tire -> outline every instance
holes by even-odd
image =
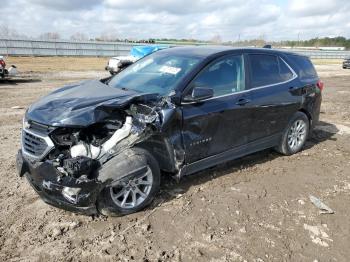
[[[310,120],[305,114],[301,112],[296,112],[293,116],[289,122],[283,133],[282,138],[279,145],[276,147],[276,151],[284,155],[291,155],[301,151],[305,144],[307,140],[309,134],[310,128]]]
[[[107,185],[101,192],[96,203],[97,209],[100,214],[107,216],[121,216],[137,212],[143,209],[151,203],[159,190],[160,184],[160,169],[158,164],[154,157],[146,150],[139,148],[133,148],[132,150],[139,156],[143,158],[147,164],[147,168],[145,169],[145,173],[139,173],[120,180],[120,184],[111,186],[111,184]],[[134,201],[134,194],[135,196],[137,201]],[[139,194],[141,190],[143,196]],[[122,205],[124,200],[124,206]],[[117,198],[120,193],[121,195]],[[129,194],[126,192],[129,191]],[[122,193],[124,189],[124,193]]]

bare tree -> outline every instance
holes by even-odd
[[[15,29],[8,27],[10,26],[4,25],[0,25],[0,37],[8,38],[15,37],[19,37],[26,38],[26,36],[22,34],[19,34]]]
[[[74,33],[73,36],[72,34],[70,38],[71,40],[80,41],[87,41],[89,38],[86,34],[78,32]]]
[[[100,35],[101,36],[96,37],[96,40],[99,41],[116,41],[118,39],[116,33],[112,32],[108,32],[110,31],[106,32],[105,32]]]
[[[221,44],[222,43],[222,39],[220,35],[218,34],[215,35],[211,38],[210,42],[217,44]]]
[[[0,25],[0,36],[4,37],[8,37],[10,34],[10,30],[8,26],[6,25]]]
[[[60,37],[59,33],[55,32],[48,32],[41,34],[39,37],[39,39],[46,40],[55,40],[60,39]]]

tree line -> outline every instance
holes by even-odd
[[[314,38],[307,40],[288,40],[276,42],[267,41],[262,37],[255,39],[232,41],[222,41],[221,35],[215,34],[212,38],[207,40],[187,39],[165,38],[160,38],[138,39],[130,37],[131,38],[120,38],[112,31],[101,32],[100,36],[91,37],[84,33],[78,32],[71,35],[68,39],[75,41],[87,41],[91,40],[98,41],[112,41],[136,43],[157,43],[202,44],[220,44],[238,46],[263,46],[267,44],[271,44],[274,46],[285,46],[296,47],[300,46],[307,47],[345,47],[346,49],[350,49],[350,40],[342,36],[334,37]],[[0,25],[0,37],[9,38],[14,38],[31,39],[33,38],[26,35],[20,34],[15,30],[4,25]],[[61,35],[56,32],[46,32],[37,36],[36,39],[47,40],[58,40],[62,39]]]
[[[296,47],[300,46],[313,47],[345,47],[346,49],[350,49],[350,39],[340,36],[336,37],[313,38],[308,40],[296,41],[286,40],[288,41],[282,41],[282,44],[288,46]]]

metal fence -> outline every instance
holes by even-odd
[[[280,50],[293,52],[296,53],[308,56],[311,58],[316,59],[342,59],[350,57],[350,51],[335,51],[315,50],[310,50],[290,49],[280,49]]]
[[[117,42],[82,41],[57,40],[57,41],[44,40],[10,39],[0,39],[0,55],[23,56],[95,56],[108,57],[124,55],[128,54],[132,46],[139,45],[146,45],[144,44]],[[346,57],[350,57],[350,51],[335,51],[313,50],[287,49],[282,49],[286,51],[290,51],[306,55],[312,58],[331,59],[342,59]]]
[[[11,39],[0,39],[0,55],[25,56],[101,56],[106,57],[124,55],[128,54],[132,46],[141,44],[117,42],[80,41],[71,41],[59,40],[55,41],[45,40],[33,40]]]

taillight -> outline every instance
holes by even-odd
[[[317,87],[318,87],[320,91],[323,91],[324,87],[324,81],[323,83],[320,79],[317,83]]]
[[[5,68],[6,64],[4,60],[0,59],[0,66],[4,68]]]

